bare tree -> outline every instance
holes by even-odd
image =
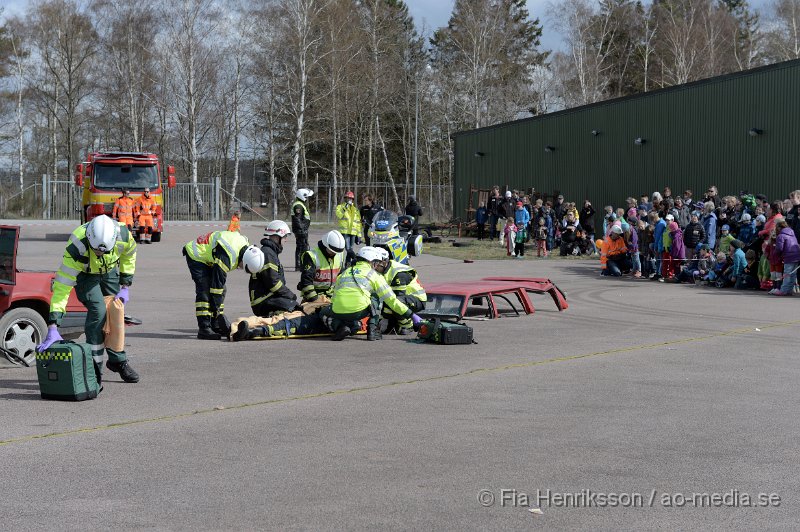
[[[770,24],[770,28],[766,34],[766,53],[769,60],[776,61],[782,61],[800,58],[800,0],[774,0],[769,6],[767,11]]]
[[[218,18],[218,9],[214,0],[164,0],[162,17],[166,20],[166,34],[162,37],[161,48],[163,53],[168,56],[173,69],[171,73],[172,94],[176,103],[175,109],[181,129],[182,142],[186,150],[184,156],[195,191],[196,205],[199,216],[204,217],[204,204],[198,185],[198,168],[202,138],[207,131],[201,122],[205,106],[212,96],[212,82],[215,78],[214,55],[212,45]]]

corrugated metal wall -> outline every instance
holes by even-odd
[[[701,197],[709,185],[717,185],[721,195],[736,194],[745,189],[753,193],[763,193],[772,199],[784,199],[789,191],[800,188],[800,59],[736,74],[714,78],[632,97],[609,101],[482,129],[456,133],[455,138],[454,215],[464,217],[468,203],[470,184],[486,189],[495,184],[522,189],[532,188],[550,194],[559,189],[568,201],[582,202],[587,197],[599,212],[606,203],[621,207],[627,197],[660,191],[668,185],[676,195],[689,188]],[[763,134],[754,137],[747,134],[751,128],[763,129]],[[640,137],[646,141],[639,146],[633,141]],[[554,150],[546,153],[545,146],[552,146]]]

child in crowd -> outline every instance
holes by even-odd
[[[512,256],[515,251],[516,241],[515,243],[516,233],[516,225],[514,219],[509,216],[506,220],[506,225],[503,231],[504,244],[506,248],[507,252],[507,256]]]
[[[669,254],[664,271],[664,276],[668,281],[676,281],[676,275],[685,259],[685,247],[683,241],[683,233],[677,222],[673,220],[669,222],[668,229],[670,237],[670,244],[668,248]]]
[[[484,239],[485,231],[485,225],[488,220],[488,212],[484,203],[482,201],[476,211],[476,223],[478,231],[478,239],[479,241]]]
[[[716,261],[713,268],[706,275],[703,279],[707,284],[713,284],[720,287],[724,286],[723,274],[727,269],[729,265],[727,256],[722,252],[716,254]]]
[[[688,262],[680,274],[679,281],[689,283],[693,282],[697,284],[712,270],[715,264],[714,257],[711,253],[710,248],[705,244],[701,245],[695,261]]]
[[[632,274],[634,278],[642,278],[642,269],[640,257],[639,238],[639,220],[635,216],[631,216],[628,218],[629,228],[629,232],[626,233],[626,237],[628,241],[628,249],[631,256],[632,268]]]
[[[527,225],[522,223],[517,223],[516,226],[514,253],[515,258],[521,259],[524,258],[524,246],[527,239]]]
[[[727,254],[725,255],[730,255],[730,243],[735,239],[730,233],[730,227],[727,223],[721,227],[721,233],[720,237],[718,241],[718,251]]]
[[[745,253],[746,265],[741,276],[737,280],[735,286],[736,289],[759,289],[759,283],[757,275],[758,269],[757,255],[755,250],[750,249]]]
[[[743,245],[741,241],[735,239],[730,242],[730,251],[729,255],[731,264],[726,270],[723,275],[723,281],[722,286],[734,286],[743,274],[747,263],[745,254],[743,250]]]
[[[548,236],[548,229],[546,225],[545,217],[540,217],[538,220],[538,226],[536,230],[536,238],[538,247],[537,252],[537,257],[542,255],[547,258],[548,254],[548,248],[547,244]]]
[[[753,241],[756,234],[755,223],[751,219],[751,215],[746,212],[742,214],[740,221],[739,232],[737,238],[743,242],[748,247]]]

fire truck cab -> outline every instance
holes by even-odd
[[[95,152],[89,154],[87,161],[76,165],[75,185],[82,187],[82,197],[81,220],[84,223],[99,215],[106,214],[111,218],[115,201],[121,196],[124,189],[129,189],[131,198],[135,200],[142,196],[145,188],[149,188],[156,205],[153,217],[153,227],[152,242],[160,242],[163,228],[164,189],[162,185],[160,164],[157,155],[150,153],[118,152]],[[167,166],[167,188],[174,188],[176,183],[174,166]]]

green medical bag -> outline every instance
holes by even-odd
[[[433,343],[449,345],[474,343],[473,336],[473,329],[465,324],[455,322],[443,321],[438,318],[434,318],[436,319],[423,321],[419,329],[418,335],[418,339]]]
[[[41,397],[45,399],[69,401],[80,401],[96,398],[100,390],[97,380],[89,344],[66,341],[61,341],[55,343],[44,352],[36,354],[36,365]]]

